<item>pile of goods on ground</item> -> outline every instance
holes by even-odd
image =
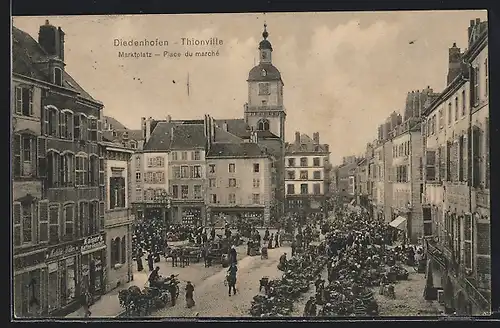
[[[251,316],[267,317],[274,316],[283,316],[290,315],[293,310],[293,302],[310,289],[310,285],[315,277],[322,271],[326,263],[326,257],[315,254],[313,258],[311,250],[302,256],[290,259],[287,263],[287,268],[281,279],[270,280],[267,285],[266,292],[264,295],[256,295],[253,299],[250,311]]]
[[[321,302],[323,305],[318,314],[318,316],[374,316],[378,315],[378,306],[372,292],[368,287],[357,285],[353,280],[347,279],[330,284],[324,289]]]

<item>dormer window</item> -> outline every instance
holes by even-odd
[[[113,130],[112,132],[112,136],[115,137],[117,136],[117,132]]]
[[[123,135],[123,139],[128,139],[128,132],[124,132]]]
[[[55,67],[54,70],[54,84],[61,86],[62,86],[63,78],[62,69],[58,67]]]
[[[261,74],[263,77],[267,76],[267,73],[265,69],[262,69]]]

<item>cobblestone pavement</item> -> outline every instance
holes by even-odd
[[[406,267],[409,273],[409,278],[405,281],[400,281],[395,284],[395,293],[396,299],[391,299],[379,294],[379,288],[373,288],[374,295],[378,303],[380,316],[432,316],[439,315],[441,311],[437,301],[426,301],[423,297],[423,292],[425,285],[425,275],[417,273],[412,267]]]
[[[263,276],[267,276],[272,279],[281,276],[282,272],[277,269],[279,258],[285,251],[288,255],[292,251],[287,246],[281,248],[269,250],[269,258],[264,260],[259,256],[252,257],[248,256],[242,259],[238,263],[238,271],[237,294],[230,297],[228,295],[228,288],[224,284],[226,269],[219,269],[219,272],[197,283],[193,281],[195,289],[194,296],[196,304],[193,308],[186,308],[184,294],[181,294],[178,304],[173,307],[169,307],[159,310],[150,316],[157,317],[212,317],[216,316],[227,317],[249,316],[249,311],[253,297],[259,292],[259,281]]]

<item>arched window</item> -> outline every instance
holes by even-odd
[[[89,173],[88,171],[89,177],[89,184],[92,186],[98,186],[99,184],[99,159],[97,155],[93,154],[91,154],[89,158]]]
[[[73,129],[74,122],[73,113],[72,111],[68,109],[63,109],[65,110],[61,110],[59,117],[59,129],[60,137],[66,139],[73,139],[74,127]]]
[[[44,125],[46,134],[50,136],[57,137],[59,136],[59,110],[54,106],[50,105],[45,107],[44,112]]]
[[[114,266],[117,262],[117,248],[116,243],[117,245],[117,241],[116,239],[112,239],[111,242],[111,254],[110,258],[111,266]]]
[[[124,264],[126,263],[126,248],[127,250],[126,236],[123,236],[121,242],[121,263]]]
[[[87,140],[87,137],[89,133],[88,126],[88,122],[87,124],[88,119],[86,115],[82,113],[78,113],[74,115],[74,138],[80,140]]]
[[[89,116],[88,119],[88,140],[91,141],[98,141],[98,122],[97,118],[93,116]]]
[[[74,154],[71,152],[64,152],[60,158],[61,162],[60,167],[60,180],[61,186],[67,187],[71,187],[74,186],[75,178],[74,179],[75,158]]]
[[[269,126],[269,121],[266,119],[261,119],[263,120],[259,120],[258,124],[258,128],[256,128],[260,131],[268,131],[270,127]]]
[[[75,176],[76,174],[75,180],[76,186],[85,186],[87,183],[88,178],[87,174],[88,170],[88,158],[87,154],[83,153],[80,153],[76,155]]]
[[[131,140],[130,143],[130,148],[135,149],[137,148],[137,142],[135,140]]]

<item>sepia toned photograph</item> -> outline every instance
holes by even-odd
[[[491,315],[491,258],[488,24],[487,11],[454,11],[335,12],[145,15],[13,16],[11,33],[12,63],[11,101],[12,247],[11,319],[68,319],[75,320],[144,318],[231,317],[243,319],[313,317],[322,319],[404,317],[450,318]]]

